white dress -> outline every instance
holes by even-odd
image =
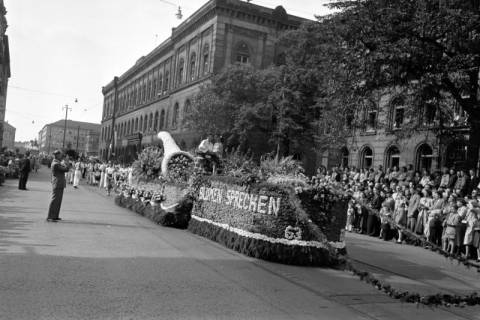
[[[76,187],[78,186],[82,175],[81,172],[81,166],[80,162],[77,162],[75,165],[74,177],[73,182],[73,186]]]

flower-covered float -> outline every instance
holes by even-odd
[[[165,151],[161,159],[156,159],[153,169],[143,168],[141,163],[136,165],[144,169],[158,172],[158,177],[146,184],[134,186],[123,185],[116,199],[116,203],[142,214],[163,225],[185,228],[194,233],[215,241],[244,254],[254,257],[276,262],[299,265],[328,266],[336,263],[338,252],[344,250],[343,228],[345,227],[347,196],[328,187],[311,184],[295,167],[293,169],[271,170],[263,162],[260,166],[251,161],[237,161],[242,165],[232,168],[227,164],[223,175],[210,175],[195,167],[194,156],[180,150],[168,133],[161,132],[157,135],[163,143]]]
[[[162,225],[180,228],[186,228],[190,219],[191,210],[193,205],[193,200],[188,192],[188,179],[193,168],[194,158],[191,154],[181,151],[168,132],[161,132],[157,135],[163,144],[163,148],[153,147],[146,148],[139,156],[138,160],[133,163],[136,184],[130,185],[126,183],[121,184],[115,198],[115,203],[122,207],[130,209]]]

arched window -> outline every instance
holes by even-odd
[[[104,128],[105,130],[104,126],[101,131],[101,140],[104,141],[105,141],[105,132]]]
[[[349,161],[349,152],[347,148],[345,147],[344,147],[340,149],[340,163],[341,167],[346,168],[348,167]]]
[[[182,121],[182,125],[184,126],[186,125],[186,121],[187,117],[191,112],[191,103],[189,99],[187,99],[184,106],[184,109]]]
[[[147,84],[147,93],[145,101],[146,100],[150,100],[151,98],[151,91],[152,93],[151,86],[152,84],[150,80],[149,80]]]
[[[177,71],[177,85],[181,85],[183,83],[183,79],[184,73],[185,63],[183,58],[182,57],[179,61]]]
[[[148,131],[148,115],[145,115],[144,120],[143,129],[144,133],[146,131]]]
[[[142,103],[146,101],[146,84],[143,84],[142,87]]]
[[[202,74],[204,75],[208,73],[209,71],[209,45],[207,44],[206,43],[203,49],[203,65]]]
[[[164,129],[165,125],[165,110],[162,109],[160,117],[160,129]]]
[[[137,132],[138,130],[138,125],[139,119],[137,118],[135,119],[134,132]]]
[[[368,101],[366,106],[365,107],[364,118],[365,128],[364,126],[366,132],[371,132],[376,130],[377,120],[378,109],[376,104],[372,101]]]
[[[160,95],[162,94],[163,86],[163,74],[160,74],[159,77],[158,81],[158,85],[157,94]]]
[[[128,121],[127,124],[127,130],[126,134],[129,135],[130,133],[130,123],[132,122]]]
[[[404,123],[405,117],[405,100],[403,97],[399,96],[394,98],[391,102],[391,116],[390,121],[391,125],[391,129],[395,130],[397,129],[401,129]]]
[[[424,143],[417,147],[416,158],[416,170],[422,170],[424,169],[430,172],[432,164],[433,155],[433,151],[431,147],[427,144]]]
[[[399,168],[400,164],[400,152],[397,146],[390,146],[385,152],[385,167],[387,168],[391,168],[395,167]]]
[[[153,115],[154,114],[150,113],[149,121],[149,125],[148,127],[151,132],[153,129]]]
[[[166,71],[165,73],[164,84],[163,91],[164,95],[168,90],[169,82],[169,71]]]
[[[141,132],[143,132],[143,116],[140,116],[139,125],[139,129],[137,129]]]
[[[159,115],[158,111],[155,112],[154,127],[154,131],[158,131]]]
[[[236,52],[235,61],[239,63],[250,63],[250,52],[248,47],[246,43],[242,42],[241,42],[237,45],[236,50]]]
[[[175,103],[173,111],[172,122],[172,127],[175,128],[177,127],[179,112],[179,107],[178,103]]]
[[[195,52],[193,52],[190,57],[190,68],[189,72],[190,76],[189,75],[190,81],[193,81],[195,78],[196,56]]]
[[[363,147],[360,152],[360,158],[359,156],[360,162],[360,168],[369,168],[373,166],[373,153],[372,149],[368,146]]]
[[[152,83],[152,87],[150,100],[151,99],[155,99],[157,94],[157,79],[154,79]]]

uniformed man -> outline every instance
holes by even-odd
[[[59,215],[61,205],[63,196],[64,188],[66,188],[66,184],[65,173],[69,171],[70,163],[69,165],[68,159],[62,162],[63,154],[59,149],[53,152],[55,158],[54,159],[51,164],[52,176],[52,197],[51,202],[49,208],[47,220],[49,222],[56,222],[60,220]]]

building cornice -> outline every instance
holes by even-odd
[[[256,24],[264,25],[268,27],[277,29],[298,27],[300,24],[309,20],[295,16],[286,14],[283,20],[275,17],[274,13],[276,9],[269,8],[237,0],[210,0],[201,7],[177,27],[172,28],[172,32],[170,37],[145,56],[139,58],[135,64],[119,77],[118,85],[120,86],[150,65],[154,61],[173,52],[175,44],[195,31],[208,21],[218,16],[229,17],[233,17],[240,20],[252,21]],[[102,91],[104,95],[108,94],[114,87],[114,80],[104,86]]]

